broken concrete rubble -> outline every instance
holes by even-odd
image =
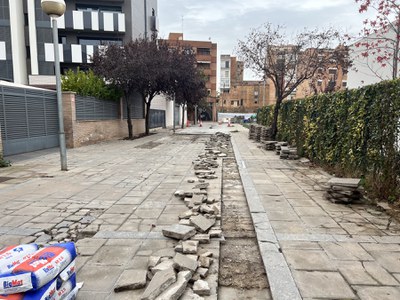
[[[199,241],[192,241],[188,240],[190,241],[183,241],[182,244],[182,250],[183,254],[197,254]]]
[[[162,271],[156,273],[148,285],[141,297],[142,300],[153,300],[163,292],[171,285],[175,282],[176,282],[176,275],[173,269],[169,267],[169,269]]]
[[[182,271],[178,273],[177,277],[177,281],[174,283],[166,290],[159,296],[155,299],[158,300],[175,300],[179,299],[184,292],[189,281],[193,274],[189,271]]]
[[[201,296],[208,296],[211,294],[211,290],[207,282],[207,281],[202,280],[198,280],[194,283],[193,288],[194,293],[195,293]]]
[[[194,227],[177,224],[176,224],[163,229],[162,232],[164,236],[180,240],[186,240],[196,234],[196,230]]]
[[[180,271],[184,271],[187,270],[193,272],[195,272],[198,266],[198,264],[197,259],[193,259],[190,257],[189,256],[178,253],[176,253],[176,254],[173,260],[174,260],[174,268]]]
[[[136,270],[132,269],[130,270],[124,270],[123,272],[117,281],[116,286],[115,284],[114,290],[115,292],[119,292],[127,290],[131,290],[140,289],[146,286],[146,281],[147,271],[145,270]]]
[[[199,215],[197,216],[191,217],[190,220],[191,224],[198,230],[203,233],[207,232],[215,223],[215,219],[209,219],[201,215]]]

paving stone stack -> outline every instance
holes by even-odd
[[[257,141],[260,142],[261,138],[261,133],[263,126],[259,125],[251,125],[249,133],[249,139],[252,139]]]
[[[275,150],[275,146],[277,142],[278,143],[277,141],[265,141],[263,142],[263,146],[262,148],[268,151],[273,151]]]
[[[271,139],[271,127],[268,127],[262,126],[261,133],[261,142],[268,141]]]
[[[325,197],[329,200],[334,203],[348,203],[357,202],[363,199],[363,189],[360,185],[360,179],[354,178],[333,178],[328,181],[328,188],[326,194],[325,192]]]
[[[255,135],[256,127],[259,125],[253,124],[250,125],[249,134],[249,139],[255,139]]]
[[[205,180],[217,178],[213,169],[218,168],[219,164],[218,159],[227,156],[228,146],[230,142],[230,135],[217,133],[206,143],[205,152],[193,161],[194,170],[197,180],[189,179],[188,183],[194,184],[191,190],[177,190],[174,195],[182,200],[188,209],[179,215],[178,223],[162,229],[162,234],[166,237],[176,240],[175,248],[170,251],[164,251],[163,255],[153,256],[149,258],[147,270],[125,270],[114,287],[115,292],[132,289],[146,288],[140,299],[144,300],[157,299],[180,299],[205,299],[201,296],[218,296],[212,294],[212,290],[209,284],[213,279],[217,280],[217,276],[210,277],[211,272],[217,273],[217,270],[211,269],[213,262],[213,248],[207,248],[212,240],[224,241],[221,228],[221,201],[209,196],[207,190],[210,184]]]
[[[262,141],[261,140],[261,134],[263,126],[257,126],[255,129],[255,140],[258,142]]]
[[[299,158],[297,154],[297,148],[290,147],[286,146],[281,146],[280,155],[280,159],[284,159],[295,160]]]
[[[281,153],[281,148],[283,147],[287,147],[288,145],[288,143],[286,142],[277,142],[275,145],[275,151],[277,155],[280,155]]]

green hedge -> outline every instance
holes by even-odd
[[[388,81],[354,90],[348,90],[330,94],[323,94],[295,101],[285,101],[282,105],[278,121],[278,138],[297,146],[300,154],[309,158],[314,162],[327,168],[339,176],[365,177],[368,190],[374,194],[392,201],[399,198],[400,153],[400,80]],[[268,126],[271,122],[273,107],[265,107],[258,112],[257,119],[260,124]]]

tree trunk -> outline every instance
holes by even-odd
[[[183,103],[182,108],[182,121],[181,128],[184,129],[184,120],[185,116],[184,113],[184,109],[185,105]]]
[[[282,98],[278,97],[274,108],[273,118],[271,126],[271,137],[274,141],[275,140],[278,132],[278,128],[277,125],[279,112],[282,100],[283,100]]]
[[[125,97],[127,112],[127,117],[128,133],[128,137],[129,139],[133,139],[133,127],[131,117],[131,111],[130,109],[131,107],[128,95],[129,94],[125,93]]]
[[[145,124],[145,134],[148,135],[149,135],[149,131],[150,127],[149,129],[150,123],[149,125],[150,118],[150,114],[151,100],[147,101],[145,101],[146,107]]]

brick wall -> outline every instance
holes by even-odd
[[[128,129],[126,120],[120,119],[114,120],[92,121],[76,121],[75,98],[75,93],[67,92],[63,94],[64,127],[66,139],[66,144],[68,148],[73,148],[96,143],[98,142],[124,138],[128,136]],[[132,119],[133,127],[133,135],[141,134],[145,132],[145,124],[144,119]]]

